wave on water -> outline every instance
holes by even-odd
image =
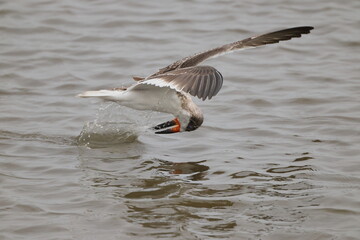
[[[10,131],[2,130],[0,128],[0,139],[22,141],[36,141],[46,143],[56,144],[65,145],[74,145],[75,140],[73,137],[56,135],[46,135],[39,133],[22,133]]]

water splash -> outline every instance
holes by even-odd
[[[156,113],[145,111],[138,111],[112,103],[105,103],[99,110],[94,121],[87,122],[84,126],[78,138],[78,144],[93,148],[107,147],[113,145],[119,145],[119,144],[135,142],[140,135],[153,134],[150,126],[155,125],[153,122],[153,117]]]
[[[136,126],[128,123],[119,123],[105,122],[101,122],[94,120],[96,121],[86,123],[83,128],[78,138],[78,145],[84,145],[90,147],[98,147],[116,144],[127,143],[136,141],[138,136],[136,132]]]

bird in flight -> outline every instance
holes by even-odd
[[[76,96],[85,98],[94,97],[100,98],[104,100],[116,102],[121,105],[138,110],[149,110],[166,113],[174,115],[175,119],[154,126],[153,129],[158,134],[165,134],[189,131],[193,131],[200,127],[203,122],[203,115],[201,110],[192,100],[191,96],[197,97],[203,100],[210,99],[218,93],[222,86],[223,82],[223,77],[221,73],[213,67],[199,64],[208,59],[236,51],[284,41],[299,37],[303,34],[308,34],[314,28],[310,26],[301,26],[268,33],[248,38],[205,51],[179,60],[161,69],[157,72],[145,78],[137,77],[133,77],[136,83],[126,88],[116,88],[109,90],[87,91]]]

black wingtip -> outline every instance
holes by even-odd
[[[311,33],[309,32],[315,28],[312,26],[301,26],[299,27],[294,27],[293,30],[297,30],[296,29],[300,31],[302,34],[306,34]]]

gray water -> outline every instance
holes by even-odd
[[[360,223],[360,103],[360,2],[356,0],[342,1],[297,1],[283,0],[229,1],[181,0],[161,1],[85,1],[7,0],[0,3],[0,239],[248,239],[360,239]],[[257,34],[302,25],[315,26],[311,34],[279,44],[238,52],[205,62],[215,67],[224,75],[224,85],[219,94],[210,101],[195,100],[206,115],[204,125],[194,132],[166,135],[155,135],[147,128],[171,119],[169,115],[131,110],[112,103],[103,103],[95,99],[79,99],[74,96],[83,91],[125,86],[132,83],[132,76],[146,76],[182,57]]]

